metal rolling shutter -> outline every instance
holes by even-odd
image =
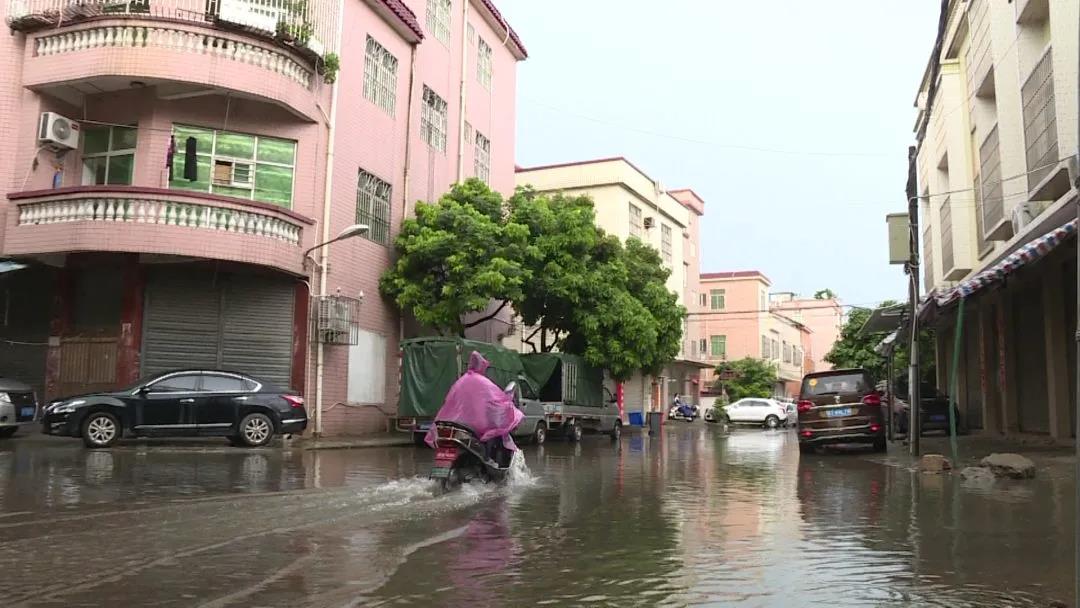
[[[293,338],[294,286],[288,281],[233,275],[224,293],[222,333],[221,368],[248,373],[283,387],[289,387],[291,382]]]
[[[0,322],[0,376],[32,385],[40,401],[44,397],[47,344],[52,308],[52,295],[55,289],[55,277],[50,269],[29,268],[5,273],[0,278],[0,303],[5,313]]]
[[[644,411],[643,377],[639,371],[624,383],[624,408],[626,412]]]
[[[146,286],[141,372],[143,377],[175,369],[204,367],[217,368],[219,346],[220,306],[219,288],[215,283],[213,273],[197,273],[183,274],[171,272],[163,272],[149,277]]]

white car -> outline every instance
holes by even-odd
[[[758,398],[745,398],[724,407],[724,412],[729,422],[736,424],[756,424],[771,429],[777,428],[786,423],[789,417],[789,411],[785,404],[780,403],[772,399]]]

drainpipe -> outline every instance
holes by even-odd
[[[336,126],[337,102],[341,75],[332,83],[330,109],[327,131],[328,142],[325,157],[326,167],[324,183],[323,214],[321,225],[322,234],[319,242],[325,243],[330,240],[330,229]],[[324,343],[318,339],[316,349],[315,426],[314,435],[317,438],[322,436],[323,421],[323,387],[325,360]],[[330,246],[323,246],[321,250],[319,295],[321,300],[328,294],[328,277]],[[336,51],[340,57],[345,7],[344,0],[338,0],[338,19],[336,39]]]
[[[910,277],[909,302],[909,321],[911,325],[909,373],[909,410],[908,433],[911,454],[917,458],[921,456],[921,404],[919,367],[920,363],[919,350],[919,325],[917,317],[918,304],[920,293],[920,260],[918,206],[916,174],[917,151],[912,145],[908,151],[909,162],[906,192],[908,199],[910,257],[907,268]]]
[[[402,189],[403,197],[402,209],[400,221],[403,222],[408,217],[409,209],[409,187],[412,147],[411,143],[412,129],[412,115],[417,48],[418,44],[414,44],[411,49],[405,120],[405,139],[403,181]],[[403,340],[405,331],[404,314],[402,310],[399,314],[398,328],[399,332],[399,340]],[[400,368],[402,361],[400,356],[398,362]]]
[[[467,96],[466,92],[468,35],[467,28],[468,9],[470,0],[462,0],[462,17],[461,30],[462,34],[460,86],[459,109],[459,134],[456,182],[461,183],[464,179],[464,165],[463,158],[466,146],[465,138],[466,106]]]

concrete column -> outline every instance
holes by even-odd
[[[1001,417],[1000,391],[995,380],[997,376],[997,368],[991,364],[997,360],[994,356],[996,345],[994,338],[994,329],[996,310],[998,303],[996,298],[987,297],[977,311],[978,348],[977,371],[980,375],[980,389],[983,412],[984,430],[988,433],[994,434],[1003,432]]]
[[[1048,265],[1041,278],[1044,332],[1044,338],[1046,353],[1046,378],[1049,414],[1049,425],[1050,435],[1056,439],[1067,439],[1071,437],[1070,396],[1069,383],[1071,379],[1067,363],[1068,359],[1066,348],[1072,342],[1067,339],[1065,325],[1063,274],[1057,264]]]
[[[1002,413],[1003,429],[1006,434],[1019,432],[1019,398],[1017,390],[1017,357],[1015,337],[1016,332],[1013,316],[1012,292],[1007,292],[1002,295],[998,309],[997,319],[998,341],[998,359],[999,363],[998,378],[1002,400]]]

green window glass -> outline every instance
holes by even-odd
[[[726,357],[726,335],[711,336],[711,355],[714,357],[718,357],[722,358]]]
[[[726,291],[723,289],[710,290],[711,306],[711,310],[721,310],[725,308],[726,304]]]
[[[296,142],[291,140],[203,128],[186,125],[173,125],[177,149],[173,158],[170,188],[207,192],[264,202],[288,208],[292,207],[295,166]],[[196,138],[197,179],[190,181],[184,177],[185,144],[190,136]]]
[[[133,127],[113,126],[87,126],[82,132],[83,143],[82,160],[83,166],[82,185],[132,185],[137,137],[137,129]]]

